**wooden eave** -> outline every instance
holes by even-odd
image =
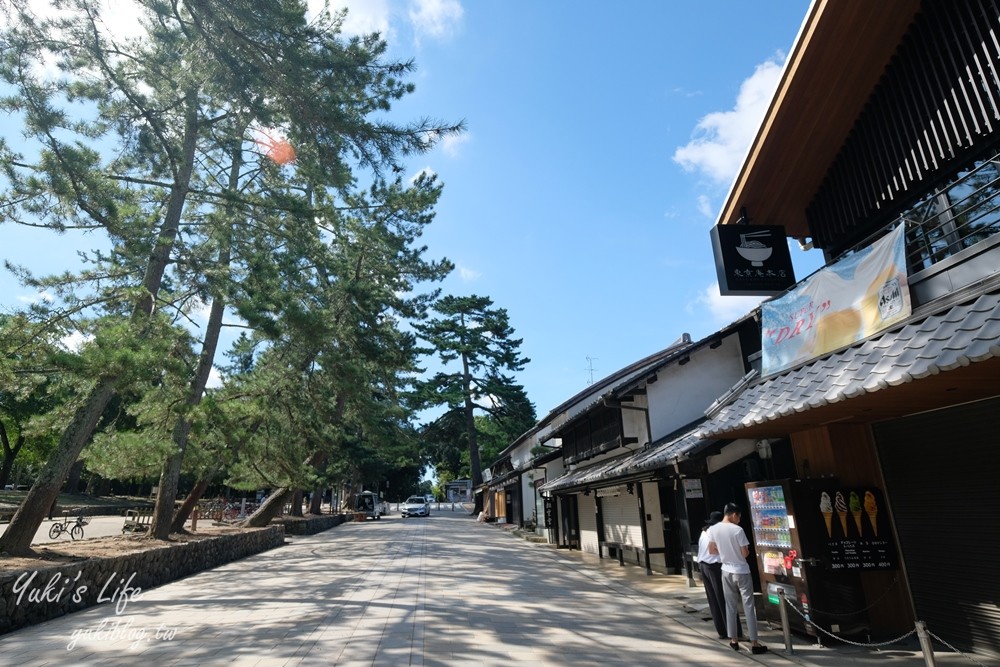
[[[895,0],[888,2],[865,0],[813,0],[788,59],[776,93],[721,210],[718,224],[733,224],[739,221],[744,206],[752,224],[785,226],[787,235],[800,238],[810,236],[805,211],[920,7],[920,0]]]

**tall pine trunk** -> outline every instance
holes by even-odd
[[[9,482],[10,477],[16,457],[25,443],[24,435],[19,433],[13,446],[11,446],[6,429],[2,423],[0,423],[0,442],[2,442],[3,452],[3,459],[0,465],[0,488],[5,487]]]
[[[310,500],[310,504],[309,513],[315,515],[321,514],[322,510],[323,495],[326,489],[322,486],[317,486],[317,488],[313,490],[312,496]]]
[[[272,519],[282,511],[285,503],[289,501],[295,493],[295,489],[284,487],[275,490],[246,521],[245,525],[249,527],[262,527],[268,525]],[[318,470],[325,466],[328,459],[328,453],[316,451],[309,456],[304,463]],[[342,415],[346,402],[342,397],[338,397],[334,413],[337,418]],[[301,498],[299,498],[299,516],[301,516]]]
[[[211,481],[211,477],[206,476],[196,482],[194,487],[179,508],[173,518],[170,528],[170,532],[177,533],[185,532],[184,526],[188,518],[190,517]]]
[[[71,468],[64,484],[65,492],[69,494],[78,494],[80,481],[85,465],[85,461],[81,458],[76,461]]]
[[[303,512],[302,508],[304,497],[304,493],[302,489],[295,489],[292,495],[291,504],[290,515],[294,517],[303,517]]]
[[[174,505],[177,495],[179,478],[184,455],[189,438],[191,423],[185,413],[178,417],[172,434],[175,450],[166,460],[163,465],[159,482],[159,490],[150,533],[152,538],[163,540],[168,538],[174,523]],[[213,301],[197,372],[191,383],[186,403],[188,408],[192,408],[200,404],[212,367],[221,330],[225,305],[221,297]]]
[[[293,489],[289,488],[280,488],[273,491],[250,517],[249,516],[244,524],[248,527],[263,527],[268,525],[274,517],[278,515],[291,497],[293,493]]]
[[[462,353],[464,397],[464,409],[470,459],[470,466],[474,490],[482,484],[482,476],[480,456],[474,413],[475,407],[472,397],[472,380],[467,355]],[[472,514],[478,514],[482,509],[482,494],[477,494]]]
[[[38,529],[56,500],[67,474],[91,436],[114,392],[113,381],[102,378],[77,409],[69,425],[64,431],[56,448],[49,457],[38,477],[19,506],[6,530],[0,537],[0,552],[13,556],[32,555],[31,543]]]
[[[174,504],[176,500],[181,469],[189,437],[191,425],[188,415],[184,413],[178,417],[172,435],[175,450],[165,461],[161,470],[158,495],[149,536],[155,539],[166,540],[176,522],[174,518]],[[201,403],[214,362],[222,327],[226,302],[220,289],[214,295],[196,372],[191,381],[186,400],[186,408],[192,409]],[[238,142],[233,152],[227,190],[232,193],[237,192],[242,164],[242,143]],[[220,271],[228,271],[231,261],[232,225],[227,221],[227,232],[219,252],[218,265]]]

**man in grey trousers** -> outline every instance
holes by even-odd
[[[725,505],[723,521],[709,528],[709,552],[720,556],[722,563],[722,581],[726,607],[727,628],[732,649],[739,650],[738,638],[739,634],[738,605],[741,600],[747,623],[749,636],[751,640],[751,652],[755,654],[765,653],[768,649],[758,641],[758,630],[753,595],[753,586],[749,565],[746,559],[749,554],[749,541],[744,530],[740,525],[741,511],[740,507],[732,502]]]

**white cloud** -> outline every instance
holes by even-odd
[[[680,87],[676,87],[671,90],[672,94],[687,98],[691,98],[700,96],[704,93],[699,90],[688,90],[684,88]]]
[[[215,388],[219,388],[223,386],[223,381],[220,373],[218,369],[213,366],[210,372],[209,377],[207,381],[206,388],[214,389]]]
[[[687,171],[701,172],[717,183],[728,183],[732,181],[742,163],[750,143],[758,130],[766,110],[775,92],[781,74],[783,55],[759,64],[753,74],[741,84],[734,108],[728,111],[714,112],[703,117],[698,123],[692,141],[674,151],[673,159]]]
[[[142,36],[145,32],[138,19],[144,14],[143,8],[137,3],[118,0],[100,0],[92,3],[92,8],[96,9],[105,28],[105,35],[117,39],[132,38]],[[70,17],[76,13],[71,10],[54,6],[52,0],[25,0],[23,8],[38,17],[43,17],[49,19]],[[7,27],[6,16],[0,12],[0,26]]]
[[[423,39],[445,39],[454,34],[463,19],[464,11],[460,0],[410,0],[404,17],[398,2],[387,0],[330,0],[329,7],[331,13],[346,8],[348,12],[341,29],[345,35],[361,35],[377,32],[390,42],[396,41],[397,30],[394,24],[408,19],[413,30],[414,40],[418,45]],[[309,13],[314,16],[323,9],[326,0],[308,0]]]
[[[712,203],[709,197],[705,195],[699,195],[697,199],[697,208],[700,213],[707,218],[711,219],[715,212],[713,208]]]
[[[413,175],[409,180],[411,185],[416,182],[418,178],[424,175],[433,176],[437,175],[435,171],[430,167],[428,166],[423,168]]]
[[[201,299],[198,299],[191,302],[188,307],[188,317],[199,326],[203,326],[207,324],[211,310],[211,304]]]
[[[461,279],[466,282],[471,282],[477,279],[481,276],[480,272],[474,270],[456,263],[456,269]]]
[[[474,403],[482,407],[489,409],[494,409],[499,407],[503,404],[499,397],[491,394],[482,394],[480,395],[476,395],[473,399]]]
[[[721,326],[731,323],[739,319],[751,311],[766,298],[759,296],[721,296],[717,282],[704,289],[692,303],[686,307],[689,313],[707,309],[711,316],[714,324]]]
[[[409,18],[413,25],[415,40],[419,43],[423,37],[438,39],[446,38],[453,34],[463,18],[464,10],[459,0],[412,0],[408,14]]]
[[[458,157],[460,148],[464,144],[468,142],[470,138],[470,134],[467,131],[459,134],[450,134],[444,137],[441,144],[442,148],[446,155],[453,158]]]
[[[106,27],[108,34],[118,39],[142,37],[146,34],[145,28],[141,25],[140,18],[146,15],[141,4],[132,2],[122,2],[118,0],[104,0],[101,4],[101,14],[102,20]]]
[[[59,343],[67,350],[74,353],[79,352],[84,344],[94,339],[93,335],[85,335],[79,332],[74,332],[60,339]]]
[[[54,297],[49,293],[45,291],[41,291],[31,295],[19,295],[15,298],[21,302],[29,305],[42,302],[50,303],[54,301]]]
[[[99,17],[97,28],[104,38],[120,43],[125,40],[142,37],[146,32],[139,20],[145,13],[141,4],[117,0],[99,0],[92,3],[91,9],[95,9]],[[54,5],[52,0],[26,0],[20,9],[41,18],[50,19],[64,19],[76,15],[75,11]],[[34,63],[34,74],[44,79],[55,79],[62,75],[51,52],[46,52],[39,62]],[[10,15],[16,15],[14,11],[5,9],[0,12],[0,29],[6,29],[10,25],[8,19]]]
[[[348,11],[342,29],[343,33],[351,36],[369,34],[377,31],[382,37],[391,41],[395,38],[391,25],[391,13],[388,0],[333,0],[329,5],[330,11],[335,12],[346,7]],[[310,13],[314,15],[320,11],[325,3],[323,0],[310,0],[308,5]]]

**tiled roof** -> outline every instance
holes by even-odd
[[[546,483],[541,487],[541,491],[552,491],[589,486],[593,488],[609,485],[626,478],[634,478],[671,464],[676,460],[683,458],[695,449],[712,444],[715,440],[703,440],[696,434],[697,428],[693,428],[633,453],[606,460],[585,468],[574,470]]]
[[[688,457],[696,451],[715,443],[714,439],[702,439],[696,427],[672,439],[659,443],[655,443],[645,450],[638,452],[628,466],[628,472],[636,472],[661,468]]]
[[[930,315],[915,317],[902,326],[778,376],[766,379],[751,387],[701,426],[697,434],[706,439],[853,398],[1000,356],[1000,292],[994,292]]]
[[[540,491],[549,492],[575,487],[580,487],[588,485],[597,485],[594,483],[609,481],[614,478],[614,471],[631,455],[626,455],[603,461],[593,465],[567,472],[563,475],[542,485]]]

